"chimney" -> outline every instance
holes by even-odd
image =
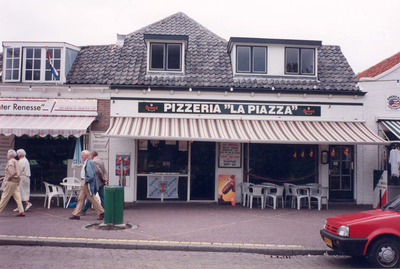
[[[116,46],[120,48],[121,47],[123,47],[125,38],[126,38],[126,35],[123,35],[117,34],[117,39]]]

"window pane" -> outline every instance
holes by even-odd
[[[35,58],[40,58],[41,56],[41,49],[35,49]]]
[[[7,58],[12,58],[13,53],[13,49],[12,48],[8,48],[7,51]]]
[[[162,44],[152,44],[151,49],[151,64],[150,68],[153,69],[164,69],[164,45]]]
[[[26,60],[26,69],[32,69],[33,65],[33,61],[31,60]]]
[[[27,52],[27,56],[25,57],[29,58],[33,58],[33,49],[27,49],[26,52]]]
[[[34,71],[34,80],[40,80],[40,71]]]
[[[167,69],[169,70],[173,69],[174,70],[180,70],[181,54],[181,45],[177,44],[168,44],[167,47],[167,58],[168,56],[167,63]]]
[[[253,71],[256,72],[266,72],[266,48],[264,47],[254,47],[253,50]]]
[[[6,70],[6,71],[5,75],[6,73],[5,79],[9,80],[10,78],[11,80],[11,74],[12,74],[11,70]]]
[[[6,59],[6,67],[7,69],[12,68],[12,59]]]
[[[52,80],[52,75],[51,71],[46,71],[45,74],[45,80],[48,81]]]
[[[34,69],[40,69],[40,60],[34,60]]]
[[[13,64],[13,68],[19,68],[19,59],[14,59]]]
[[[250,72],[250,47],[245,47],[239,46],[241,47],[237,47],[237,72]]]
[[[287,49],[286,50],[286,72],[289,73],[298,73],[299,71],[298,65],[299,61],[299,50],[297,49],[293,49],[289,48]]]
[[[53,63],[55,68],[58,70],[60,69],[60,60],[54,60]]]
[[[19,58],[20,56],[20,48],[15,48],[14,51],[14,57]]]
[[[28,69],[25,74],[25,80],[32,80],[32,71],[28,71]]]
[[[301,69],[301,73],[306,74],[313,74],[314,72],[314,50],[310,49],[302,49],[301,52],[301,65],[302,65]]]
[[[340,190],[341,189],[340,178],[341,177],[335,176],[331,176],[330,187],[332,189]]]
[[[19,70],[13,70],[13,78],[11,79],[15,80],[18,80],[19,78]]]
[[[54,49],[54,58],[61,58],[61,50],[59,49]]]

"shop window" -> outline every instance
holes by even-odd
[[[138,165],[137,170],[138,174],[168,173],[188,174],[188,142],[151,140],[139,140],[138,161]]]
[[[250,144],[249,149],[249,164],[250,174],[254,175],[254,177],[250,177],[250,182],[255,183],[271,182],[274,183],[284,182],[296,184],[302,184],[318,182],[318,146],[314,145],[282,145],[260,144]]]
[[[237,46],[236,63],[236,72],[241,73],[267,73],[267,47],[240,46]]]
[[[315,49],[295,48],[286,48],[285,53],[285,73],[291,75],[297,74],[298,75],[315,75]]]

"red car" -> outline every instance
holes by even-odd
[[[356,257],[363,256],[367,257],[369,261],[374,267],[387,268],[399,267],[400,263],[400,195],[380,209],[349,214],[328,218],[325,222],[324,228],[320,232],[322,238],[327,246],[339,253]]]

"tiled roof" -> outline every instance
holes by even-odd
[[[398,64],[400,63],[400,52],[384,60],[373,66],[362,72],[357,75],[358,79],[360,79],[364,77],[368,77],[372,78],[377,76],[392,68]]]
[[[167,86],[182,87],[224,87],[247,88],[269,88],[273,86],[277,89],[300,90],[343,90],[350,91],[357,90],[356,86],[357,78],[338,46],[321,46],[318,50],[318,80],[310,78],[254,77],[233,77],[230,55],[227,51],[227,41],[216,35],[183,13],[178,13],[127,35],[123,47],[118,47],[114,45],[102,46],[90,46],[82,48],[67,78],[67,84],[96,84],[119,85]],[[146,70],[147,64],[147,51],[144,39],[144,34],[175,35],[189,35],[188,47],[185,57],[185,73],[180,75],[159,73],[153,74],[147,74]]]

